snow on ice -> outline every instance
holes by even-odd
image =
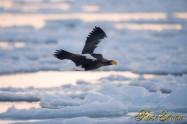
[[[183,113],[187,113],[187,99],[185,95],[186,93],[187,95],[187,88],[186,86],[183,88],[179,89],[174,92],[173,92],[161,102],[158,108],[161,109],[171,110],[174,111]]]
[[[187,89],[187,40],[187,31],[186,20],[187,4],[186,0],[175,1],[167,0],[127,0],[123,1],[109,0],[107,2],[103,0],[89,1],[89,5],[86,1],[68,0],[63,1],[57,0],[36,0],[32,2],[28,1],[23,2],[19,0],[5,0],[0,5],[0,18],[4,19],[0,21],[0,74],[8,74],[54,70],[55,71],[73,70],[75,65],[70,61],[61,61],[54,58],[53,54],[56,49],[62,49],[76,53],[80,53],[84,45],[87,36],[94,26],[99,26],[105,31],[108,37],[102,41],[98,48],[96,49],[97,53],[102,53],[105,58],[117,60],[119,66],[111,66],[98,69],[98,71],[106,71],[110,70],[117,71],[128,71],[137,73],[138,77],[132,78],[119,75],[111,75],[107,77],[102,77],[98,80],[90,81],[77,80],[75,84],[62,84],[62,86],[45,88],[33,87],[20,88],[18,87],[10,87],[0,88],[0,105],[4,102],[10,101],[13,102],[21,102],[25,101],[30,102],[38,101],[40,105],[40,109],[35,107],[24,109],[20,109],[15,106],[9,107],[6,112],[0,113],[0,122],[5,119],[14,120],[13,123],[20,124],[28,123],[37,124],[75,124],[122,124],[137,123],[134,119],[134,112],[138,112],[142,108],[151,110],[155,112],[165,109],[174,114],[179,113],[185,116],[184,120],[178,123],[187,123],[187,101],[185,96]],[[153,74],[148,78],[142,74]],[[159,123],[154,121],[148,123]],[[87,9],[92,6],[92,10]],[[164,122],[169,124],[174,122]],[[141,121],[142,124],[147,122]]]
[[[110,76],[98,80],[93,83],[89,83],[85,81],[79,81],[74,85],[65,85],[60,87],[52,88],[51,92],[47,92],[46,87],[37,91],[40,93],[40,104],[41,108],[19,109],[14,107],[10,107],[6,112],[0,114],[0,118],[17,120],[24,119],[53,119],[57,122],[56,118],[62,118],[64,123],[66,118],[88,117],[89,118],[114,117],[119,117],[124,116],[131,112],[136,112],[144,108],[154,110],[161,108],[170,103],[178,108],[173,110],[172,107],[167,108],[168,110],[175,111],[180,109],[181,112],[187,112],[183,110],[186,108],[186,100],[183,94],[185,94],[186,88],[181,88],[185,85],[173,86],[171,94],[164,94],[159,90],[151,92],[142,85],[132,86],[130,82],[135,80],[141,82],[143,78],[142,77],[129,79],[131,81],[127,84],[123,84],[123,80],[124,81],[128,78],[117,75],[112,77],[120,77],[118,78],[113,78],[112,82]],[[19,90],[22,92],[22,88],[21,88],[15,92],[15,88],[11,88],[15,95],[11,94],[10,88],[6,91],[9,96],[9,100],[16,101],[15,97],[13,96],[18,96]],[[29,90],[25,90],[24,93],[35,94],[36,88],[30,88]],[[181,76],[181,79],[176,76],[171,78],[174,80],[186,80],[186,76]],[[165,86],[172,81],[168,79],[169,76],[166,78],[164,86]],[[151,85],[153,81],[147,81],[147,85]],[[156,88],[160,88],[160,85],[155,85]],[[34,98],[27,97],[27,98],[32,100]],[[116,84],[115,80],[120,82]],[[154,80],[152,79],[143,79],[146,80]],[[177,101],[173,100],[178,97]],[[20,99],[24,96],[20,95]],[[181,99],[183,100],[177,103]],[[4,97],[7,98],[8,95]],[[68,121],[74,121],[72,120],[68,120]],[[22,99],[23,101],[26,99]],[[58,90],[59,92],[55,91]],[[63,92],[68,91],[70,92]],[[87,120],[91,121],[90,119]]]

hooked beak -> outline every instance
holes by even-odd
[[[113,60],[111,61],[111,65],[117,65],[117,62]]]

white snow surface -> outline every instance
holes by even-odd
[[[173,92],[161,102],[158,108],[159,109],[163,109],[175,111],[183,113],[187,113],[187,99],[185,95],[187,94],[187,88],[186,86]]]
[[[84,116],[91,117],[106,117],[115,116],[119,116],[123,115],[127,113],[127,107],[124,106],[124,105],[117,101],[113,100],[102,103],[97,102],[93,102],[89,104],[85,104],[78,106],[69,107],[54,109],[44,109],[32,108],[27,110],[25,109],[20,109],[20,110],[13,107],[9,108],[7,111],[7,112],[1,114],[0,117],[0,118],[15,119],[42,119],[61,118],[68,118]]]

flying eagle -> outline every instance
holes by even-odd
[[[98,54],[94,53],[94,51],[100,41],[106,37],[108,37],[107,36],[103,30],[99,27],[95,27],[92,32],[91,31],[86,40],[86,41],[85,45],[82,51],[82,54],[74,54],[61,49],[56,51],[54,54],[55,57],[61,60],[67,59],[72,60],[75,64],[77,66],[81,66],[85,71],[90,70],[96,69],[101,67],[104,66],[113,65],[117,65],[117,62],[113,60],[108,60],[104,58],[103,58],[102,54]],[[90,56],[93,58],[87,58],[86,54],[92,55]]]

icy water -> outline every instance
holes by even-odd
[[[141,75],[130,72],[118,72],[114,71],[104,72],[99,71],[91,72],[87,72],[81,71],[83,72],[71,71],[59,72],[55,71],[52,71],[48,72],[41,72],[33,73],[6,75],[1,75],[0,78],[0,88],[8,88],[6,87],[21,88],[31,87],[40,88],[44,88],[59,87],[62,85],[71,84],[75,85],[77,80],[81,80],[88,81],[88,82],[93,83],[97,80],[103,77],[106,77],[112,75],[119,75],[131,78],[136,78],[140,76]],[[10,107],[13,105],[17,108],[22,109],[26,108],[27,109],[33,107],[39,107],[39,102],[0,102],[0,106],[2,107],[0,110],[0,112],[4,112]],[[141,76],[143,76],[146,78],[150,78],[154,77],[154,75],[146,74]],[[56,92],[58,91],[53,91]]]
[[[164,109],[172,113],[184,115],[184,121],[167,121],[166,123],[187,123],[187,100],[185,94],[187,94],[187,40],[187,4],[186,0],[175,1],[167,0],[118,0],[85,1],[79,0],[1,0],[0,3],[0,124],[17,123],[15,122],[38,124],[42,123],[47,124],[108,124],[113,123],[118,124],[125,123],[123,124],[136,123],[134,117],[140,109],[147,109],[153,111],[153,113],[159,113]],[[75,65],[70,61],[61,61],[56,59],[52,54],[58,49],[63,49],[73,53],[81,54],[86,38],[95,25],[101,27],[108,36],[98,46],[94,52],[101,53],[105,58],[116,60],[119,65],[103,67],[95,71],[83,72],[68,71],[73,70]],[[149,123],[163,123],[159,121],[152,121]],[[144,124],[145,120],[138,123]]]
[[[19,109],[28,109],[33,107],[38,108],[40,108],[39,102],[0,102],[0,108],[1,106],[0,113],[8,111],[7,110],[7,109],[13,106]],[[18,121],[17,121],[13,120],[15,121],[11,120],[0,120],[0,123],[3,124],[7,124],[16,122],[20,122]],[[30,122],[35,120],[26,120],[26,122]]]
[[[27,73],[22,74],[4,75],[0,75],[0,87],[16,87],[20,88],[32,86],[35,87],[55,87],[60,86],[66,84],[75,84],[77,80],[85,80],[91,82],[89,81],[94,81],[102,77],[106,77],[110,75],[120,75],[125,76],[131,78],[135,78],[139,77],[139,74],[137,74],[130,72],[126,72],[108,71],[95,71],[91,72],[87,71],[88,72],[82,71],[79,72],[75,71],[66,71],[62,72],[52,71],[48,71],[50,72],[45,72]],[[144,77],[153,77],[153,75],[145,74]]]
[[[90,83],[96,83],[97,80],[106,77],[113,75],[118,75],[123,76],[127,78],[134,78],[143,77],[147,79],[150,79],[156,76],[149,74],[147,74],[141,75],[130,72],[105,71],[103,72],[101,71],[95,71],[91,72],[91,71],[86,72],[82,71],[83,72],[71,71],[58,72],[54,71],[50,71],[48,72],[25,73],[23,74],[1,75],[0,78],[0,84],[1,92],[4,91],[6,92],[5,88],[14,88],[11,90],[12,89],[8,90],[7,91],[15,93],[23,92],[18,88],[38,88],[44,89],[45,88],[49,88],[48,90],[52,89],[54,87],[59,87],[63,85],[66,85],[71,84],[76,85],[76,81],[78,80],[82,80],[86,81]],[[10,108],[14,106],[15,108],[20,109],[29,109],[33,107],[36,108],[41,108],[39,100],[38,102],[11,101],[1,101],[0,104],[1,110],[0,108],[0,113],[5,112]],[[1,124],[5,124],[17,122],[22,121],[20,122],[25,122],[40,121],[38,120],[34,120],[31,119],[27,120],[0,120]],[[52,93],[56,93],[59,91],[53,90],[49,92]],[[127,80],[126,84],[130,83]],[[18,91],[14,90],[16,87]],[[37,91],[30,91],[31,93]],[[127,119],[130,117],[126,117]],[[5,89],[3,90],[4,87]]]
[[[135,97],[143,95],[144,89],[138,88],[133,90],[130,87],[126,89],[126,85],[133,85],[134,82],[139,82],[143,81],[148,82],[152,82],[155,88],[161,88],[162,90],[162,85],[155,86],[154,81],[157,83],[164,80],[164,84],[163,88],[170,90],[170,83],[171,79],[177,81],[176,76],[159,75],[147,74],[138,74],[126,71],[122,72],[118,71],[80,71],[66,71],[62,72],[52,71],[47,72],[41,71],[43,72],[28,73],[5,75],[0,75],[0,92],[1,98],[0,107],[1,105],[0,113],[9,112],[16,110],[24,110],[28,111],[34,109],[42,111],[46,111],[57,113],[59,108],[63,114],[63,109],[66,109],[66,104],[74,107],[74,104],[79,104],[79,99],[75,103],[68,98],[66,98],[67,96],[74,99],[79,98],[84,101],[88,98],[93,102],[94,95],[99,98],[106,99],[105,97],[98,95],[93,92],[98,92],[97,89],[100,88],[99,92],[104,93],[111,94],[113,97],[118,94],[118,90],[122,90],[119,92],[130,93],[131,97]],[[69,117],[64,118],[62,113],[62,119],[57,115],[51,118],[48,114],[49,118],[42,115],[40,114],[41,118],[36,116],[29,112],[29,117],[23,117],[24,112],[18,113],[17,112],[18,116],[14,118],[15,114],[3,118],[5,119],[0,119],[0,122],[3,124],[23,122],[27,123],[30,122],[34,122],[45,123],[45,121],[49,123],[62,123],[66,122]],[[110,121],[122,123],[120,122],[133,122],[135,116],[140,108],[135,104],[136,107],[129,106],[129,112],[116,117],[109,118],[104,116],[92,118],[92,121],[97,122],[104,123]],[[151,96],[153,101],[157,102],[169,95],[167,94],[162,94],[160,98],[158,96],[159,94],[153,92],[147,87],[149,84],[144,88],[148,88],[152,93],[146,91],[148,96],[141,97],[147,101]],[[139,105],[145,108],[154,109],[158,106],[154,103],[149,104],[150,108],[147,105]],[[80,117],[80,120],[84,123],[88,122],[84,117]],[[67,99],[70,102],[64,104],[63,101]],[[183,78],[185,83],[186,80],[186,76],[182,76],[181,79]],[[89,97],[83,97],[85,92]],[[114,89],[117,88],[121,88],[125,85],[124,89]],[[121,106],[119,103],[115,103],[117,106]],[[143,83],[139,85],[142,87],[145,84]],[[124,110],[123,106],[119,111]],[[42,100],[36,100],[37,97]],[[174,85],[173,88],[177,88]],[[53,100],[55,102],[49,102]],[[142,101],[139,101],[141,104]],[[128,98],[124,101],[128,100]],[[27,112],[24,113],[27,114]],[[76,116],[79,117],[79,115]]]
[[[9,87],[10,88],[26,88],[30,87],[37,88],[46,88],[59,87],[63,85],[70,84],[71,84],[75,85],[77,80],[82,80],[87,81],[91,83],[95,83],[95,81],[103,77],[107,77],[111,75],[119,75],[124,76],[130,78],[137,78],[141,75],[129,72],[105,71],[103,72],[101,71],[96,71],[90,72],[92,71],[83,72],[85,71],[80,72],[74,71],[66,71],[62,72],[52,71],[48,71],[50,72],[46,72],[26,73],[19,74],[5,75],[1,75],[0,78],[0,87],[1,89]],[[1,110],[0,108],[0,113],[8,111],[7,110],[7,109],[12,107],[13,106],[18,109],[29,109],[33,107],[36,108],[41,108],[40,103],[41,102],[28,102],[20,101],[22,102],[16,101],[5,101],[1,101],[0,104]],[[19,120],[17,121],[4,120],[0,120],[1,124],[6,124],[15,122],[19,122]],[[149,74],[145,74],[140,76],[147,78],[149,79],[154,77],[154,75]],[[29,122],[36,121],[38,120],[25,120],[25,122]],[[55,92],[59,92],[57,91],[52,91],[49,93]],[[20,91],[14,91],[17,92],[22,92]]]

